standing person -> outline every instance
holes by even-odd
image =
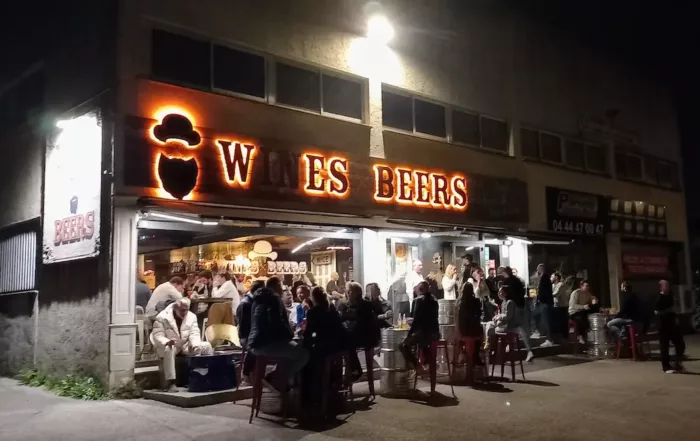
[[[462,262],[462,272],[466,272],[467,274],[471,275],[473,272],[478,266],[478,264],[474,262],[474,257],[470,254],[466,253],[461,256]]]
[[[578,342],[582,345],[586,343],[585,337],[590,325],[589,326],[588,314],[598,311],[599,307],[597,303],[597,299],[590,291],[590,286],[587,280],[581,280],[579,288],[572,292],[569,303],[569,316],[576,324],[576,330]]]
[[[311,290],[309,286],[304,284],[297,285],[296,293],[297,297],[296,313],[294,318],[296,319],[295,326],[297,329],[300,328],[306,316],[307,310],[304,306],[305,303],[310,297]]]
[[[456,268],[454,264],[450,264],[445,268],[445,273],[442,279],[442,283],[444,295],[445,300],[457,300],[457,277]]]
[[[222,272],[216,275],[211,296],[213,298],[228,298],[232,299],[232,308],[234,315],[240,302],[240,297],[239,292],[236,287],[230,273],[226,272]]]
[[[362,375],[362,369],[357,353],[357,349],[366,349],[373,350],[378,343],[380,338],[380,326],[370,301],[363,298],[362,287],[358,283],[352,282],[348,284],[348,301],[341,304],[338,308],[341,320],[345,328],[348,332],[351,347],[349,350],[349,362],[352,375],[354,381]]]
[[[297,324],[297,307],[301,304],[295,302],[292,294],[290,290],[285,289],[282,296],[282,300],[287,312],[290,323],[293,328],[296,328]]]
[[[307,350],[293,341],[293,331],[289,323],[288,317],[280,296],[282,292],[282,282],[276,277],[271,277],[266,282],[266,287],[258,290],[253,295],[251,328],[248,340],[248,344],[252,353],[257,356],[264,356],[285,360],[284,373],[280,373],[279,366],[264,378],[264,385],[273,391],[279,391],[287,388],[290,380],[300,371],[307,362],[309,355]]]
[[[551,327],[551,317],[554,300],[553,297],[553,287],[550,274],[546,272],[545,264],[539,264],[536,270],[538,277],[536,300],[536,308],[535,321],[539,323],[539,327],[544,335],[546,340],[539,347],[549,347],[553,346],[553,335]]]
[[[632,289],[631,285],[627,281],[623,281],[620,288],[621,298],[624,301],[620,310],[616,315],[614,319],[610,320],[606,325],[613,335],[618,338],[626,338],[627,326],[636,322],[641,323],[645,320],[640,299]]]
[[[667,373],[684,372],[682,361],[685,351],[685,342],[681,331],[678,325],[674,304],[674,300],[673,295],[670,290],[670,283],[666,280],[659,281],[660,295],[655,307],[655,313],[659,319],[659,338],[662,368]],[[675,349],[675,362],[673,366],[670,365],[669,345],[672,341]]]
[[[488,275],[485,280],[490,292],[491,299],[497,303],[499,303],[498,288],[498,280],[496,274],[496,268],[488,268]]]
[[[164,310],[168,302],[173,302],[183,298],[184,286],[184,281],[179,277],[172,277],[169,281],[160,285],[153,291],[147,304],[145,312],[148,317],[155,317],[160,312]]]
[[[412,271],[408,272],[406,276],[406,293],[408,296],[408,303],[407,307],[408,311],[405,311],[409,314],[412,309],[412,304],[414,300],[414,290],[416,286],[425,280],[422,274],[423,266],[422,262],[419,260],[414,260],[412,263]],[[406,312],[400,311],[404,314]]]
[[[372,305],[373,310],[379,322],[381,328],[391,327],[393,314],[391,304],[381,296],[381,291],[377,283],[370,283],[366,285],[365,292]]]
[[[190,297],[192,299],[205,299],[210,298],[214,289],[213,282],[213,276],[211,271],[206,270],[200,272],[194,285],[193,286],[193,291]],[[204,318],[207,317],[207,312],[209,307],[208,303],[198,303],[195,312],[197,316],[199,326],[202,327]]]
[[[341,288],[338,283],[340,278],[338,272],[332,272],[330,280],[327,285],[326,290],[327,295],[331,297],[335,301],[344,301],[346,297],[343,293]]]
[[[418,362],[416,355],[416,346],[425,350],[430,347],[431,343],[440,338],[438,319],[438,304],[436,299],[430,294],[428,282],[420,282],[415,288],[415,299],[411,316],[413,319],[406,339],[400,344],[399,349],[410,366],[416,369],[417,373],[421,373],[425,370]]]
[[[484,279],[484,274],[483,269],[477,267],[473,270],[471,279],[474,289],[475,296],[481,301],[482,307],[482,320],[485,322],[491,321],[498,310],[496,304],[491,301],[491,292]]]
[[[140,272],[137,272],[136,284],[135,297],[135,302],[136,306],[141,306],[145,311],[147,307],[151,294],[151,290],[143,279],[143,278]]]
[[[470,354],[476,365],[484,364],[480,357],[480,353],[481,339],[483,339],[483,328],[481,324],[481,303],[474,295],[473,285],[467,283],[463,285],[457,302],[456,309],[457,328],[462,337],[473,337],[479,339],[474,346],[474,353]]]
[[[261,280],[257,280],[252,283],[251,290],[247,292],[239,304],[236,313],[239,339],[242,347],[246,352],[243,362],[242,371],[243,382],[250,383],[249,378],[255,364],[255,356],[249,352],[248,340],[251,328],[252,312],[251,314],[254,293],[260,289],[265,288],[265,282]]]
[[[568,338],[568,310],[569,298],[571,293],[570,284],[564,282],[560,273],[556,272],[552,274],[552,286],[554,306],[552,313],[552,332],[555,333],[565,340]]]
[[[178,390],[175,384],[176,377],[175,362],[175,356],[181,352],[187,355],[209,355],[213,353],[211,345],[207,342],[201,342],[200,332],[195,314],[189,311],[191,301],[187,298],[181,298],[171,304],[156,316],[150,338],[158,356],[163,359],[164,377],[168,384],[168,392],[177,392]]]

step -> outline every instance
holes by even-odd
[[[249,386],[245,386],[238,389],[228,389],[220,391],[198,393],[188,392],[186,388],[179,388],[178,392],[168,392],[157,389],[147,390],[143,390],[143,398],[161,402],[175,406],[185,408],[191,408],[244,400],[253,398],[253,389]]]

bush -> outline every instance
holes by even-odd
[[[106,398],[106,394],[101,382],[98,378],[91,376],[86,376],[75,374],[70,374],[62,378],[42,373],[36,369],[24,369],[16,377],[18,381],[22,384],[34,387],[42,387],[47,390],[55,393],[60,396],[86,400],[101,400]]]
[[[117,399],[132,399],[141,398],[143,390],[142,385],[138,384],[133,380],[132,380],[121,385],[117,388],[111,391],[108,398]]]

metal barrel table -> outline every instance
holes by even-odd
[[[588,315],[588,318],[590,327],[587,335],[588,355],[598,358],[606,358],[611,354],[610,349],[611,342],[606,328],[607,316],[602,314],[594,313]]]
[[[381,341],[380,362],[381,366],[380,389],[382,395],[395,396],[399,396],[408,394],[412,387],[409,378],[409,370],[406,362],[398,347],[408,335],[408,330],[397,329],[393,328],[386,328],[381,331]]]
[[[438,302],[438,323],[441,325],[455,325],[455,318],[456,300],[451,300],[439,299]]]

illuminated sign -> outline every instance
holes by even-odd
[[[327,158],[323,154],[309,153],[304,153],[302,156],[304,181],[302,185],[303,191],[307,194],[315,196],[325,196],[345,199],[349,194],[350,187],[349,178],[349,161],[344,158],[335,157]]]
[[[250,187],[254,159],[257,153],[257,149],[255,145],[251,144],[225,140],[217,140],[216,143],[221,149],[220,155],[224,171],[224,180],[231,186],[237,186],[246,189]]]
[[[403,167],[393,167],[376,163],[373,167],[374,179],[374,190],[373,197],[376,202],[383,203],[395,203],[400,205],[461,211],[466,211],[468,206],[468,200],[467,181],[466,177],[460,174],[447,175],[439,172],[431,172]]]

